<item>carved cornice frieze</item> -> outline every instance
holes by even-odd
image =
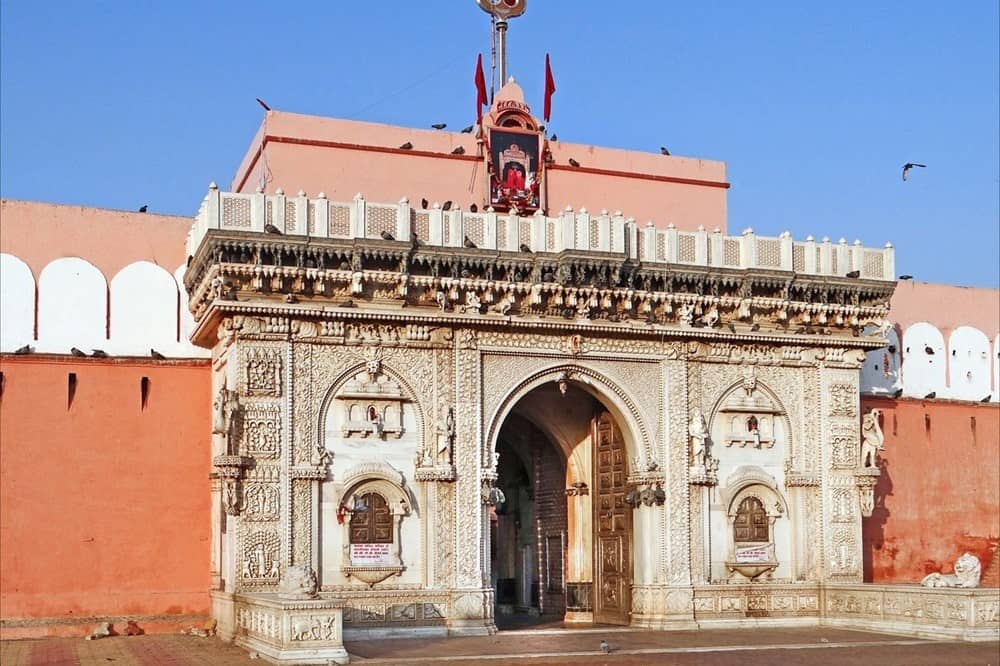
[[[420,311],[483,323],[542,318],[568,326],[596,326],[631,332],[654,332],[663,327],[698,337],[725,338],[740,342],[798,337],[806,347],[840,338],[844,347],[875,347],[884,342],[878,330],[871,339],[859,337],[866,324],[883,322],[894,283],[878,280],[850,280],[761,269],[646,265],[621,256],[581,252],[541,253],[523,256],[461,248],[391,248],[340,239],[275,239],[228,231],[209,231],[196,254],[185,281],[191,295],[189,303],[196,320],[201,321],[211,309],[230,310],[249,299],[292,318],[299,314],[375,307],[384,312],[407,308],[407,318]],[[320,321],[283,332],[310,338],[325,334]]]

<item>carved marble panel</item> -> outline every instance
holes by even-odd
[[[243,350],[244,384],[246,395],[255,396],[280,396],[282,392],[282,361],[280,349],[270,347],[262,347],[248,346]]]
[[[247,455],[259,458],[275,458],[279,456],[282,430],[281,409],[280,405],[271,403],[263,404],[253,404],[247,405],[244,416],[245,450]]]

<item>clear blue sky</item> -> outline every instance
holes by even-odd
[[[897,271],[931,282],[1000,287],[1000,21],[996,0],[795,2],[668,2],[657,0],[610,3],[531,0],[526,15],[510,23],[510,67],[537,110],[541,104],[544,53],[550,51],[557,88],[550,127],[564,140],[652,151],[666,144],[673,153],[728,162],[730,233],[752,226],[759,234],[861,239],[868,246],[891,242],[897,247]],[[455,129],[470,123],[474,103],[473,68],[478,51],[488,59],[489,22],[473,0],[274,2],[39,2],[0,1],[1,189],[5,197],[128,209],[147,203],[153,211],[193,215],[209,181],[228,183],[262,117],[256,96],[281,110],[421,127],[440,121]],[[906,161],[926,163],[904,184],[899,174]]]

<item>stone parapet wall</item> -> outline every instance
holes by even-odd
[[[946,638],[968,640],[998,640],[1000,636],[1000,590],[979,588],[972,589],[944,588],[933,589],[916,586],[867,585],[822,585],[823,604],[822,615],[824,624],[854,628],[859,628],[932,638]]]
[[[585,209],[575,211],[569,207],[556,216],[499,214],[489,209],[475,214],[456,209],[414,207],[405,197],[396,203],[368,202],[359,194],[347,202],[329,201],[323,194],[310,199],[303,192],[291,197],[280,191],[274,195],[222,192],[212,186],[203,202],[187,239],[187,254],[193,256],[209,230],[218,229],[306,237],[405,241],[421,245],[458,248],[467,247],[523,253],[577,251],[604,252],[651,264],[674,264],[741,269],[751,268],[843,277],[849,273],[864,279],[895,281],[894,249],[890,243],[883,248],[865,248],[859,240],[850,246],[844,238],[834,244],[828,237],[817,243],[812,237],[796,243],[787,232],[775,238],[759,237],[749,228],[739,236],[727,236],[716,230],[681,231],[671,225],[659,230],[651,222],[644,227],[620,212],[592,214]]]

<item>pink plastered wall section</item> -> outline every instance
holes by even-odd
[[[442,203],[449,200],[467,210],[471,204],[484,205],[485,168],[474,133],[425,130],[272,111],[267,113],[230,185],[233,192],[252,192],[261,186],[269,194],[280,188],[288,195],[303,191],[312,196],[322,192],[331,200],[349,200],[359,192],[372,202],[391,203],[406,197],[417,206],[422,199]],[[568,206],[593,213],[621,211],[625,216],[663,228],[671,224],[682,230],[708,229],[726,231],[726,170],[724,162],[631,151],[557,141],[549,143],[555,163],[547,170],[548,214],[554,215]],[[464,148],[464,155],[452,154],[457,147]],[[569,165],[571,157],[580,167]],[[412,149],[399,149],[408,142]]]
[[[927,322],[937,327],[947,339],[949,333],[960,326],[970,326],[978,329],[991,337],[1000,331],[1000,292],[996,289],[938,284],[908,280],[900,280],[897,285],[892,298],[889,318],[903,330],[917,322]]]
[[[17,256],[31,268],[36,279],[44,267],[54,260],[63,257],[81,257],[98,268],[104,275],[112,276],[128,264],[142,260],[158,265],[171,273],[185,262],[184,243],[193,222],[193,217],[101,209],[89,207],[4,199],[0,203],[0,252]]]

